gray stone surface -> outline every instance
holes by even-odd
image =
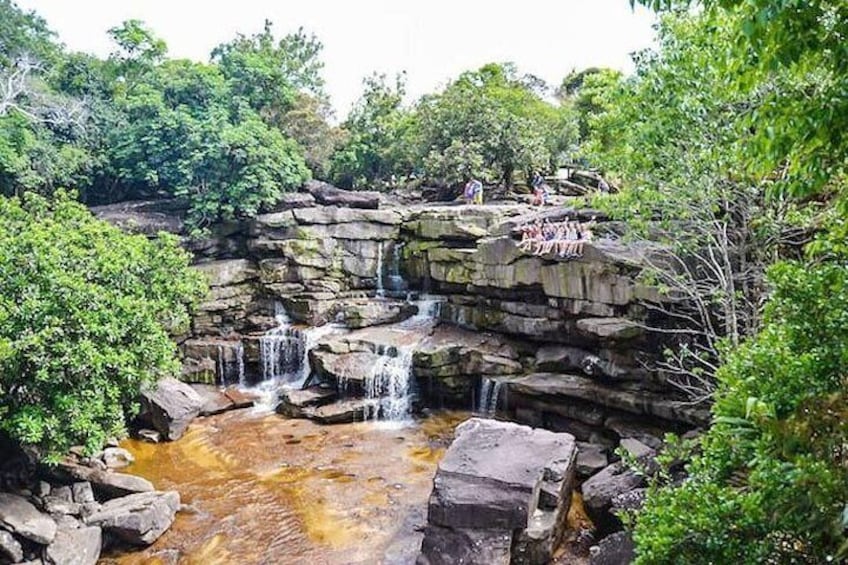
[[[428,526],[422,546],[422,563],[464,563],[511,562],[521,564],[540,564],[548,562],[560,539],[570,502],[576,452],[575,440],[572,436],[489,419],[472,418],[456,428],[456,437],[438,467],[428,509]]]
[[[141,393],[142,413],[140,417],[143,421],[148,422],[167,440],[174,440],[180,438],[192,420],[197,417],[204,405],[203,399],[188,385],[170,377],[166,377],[158,382],[153,388]]]
[[[15,538],[12,534],[3,529],[0,529],[0,562],[7,562],[16,563],[23,560],[24,555],[22,546]]]
[[[578,477],[587,478],[605,468],[609,463],[605,446],[596,444],[581,442],[577,442],[578,450],[576,465],[576,470]]]
[[[590,565],[628,565],[635,560],[635,550],[634,545],[629,533],[625,532],[616,532],[606,537],[596,546],[592,548],[591,553]]]
[[[130,452],[125,449],[118,447],[106,447],[103,451],[100,457],[108,469],[117,469],[125,467],[134,462],[134,458]]]
[[[510,565],[511,557],[510,552],[512,540],[512,533],[496,530],[453,529],[430,525],[425,530],[425,536],[422,543],[421,552],[416,562],[417,565]]]
[[[44,563],[48,565],[95,565],[99,558],[102,545],[102,538],[101,527],[82,527],[71,529],[60,529],[57,533],[53,543],[46,547],[43,554]]]
[[[144,478],[129,474],[105,471],[96,469],[68,462],[59,464],[53,472],[58,478],[68,481],[88,481],[96,493],[102,498],[113,498],[141,492],[148,492],[153,490],[153,485]]]
[[[128,543],[136,545],[150,545],[170,527],[180,506],[180,498],[178,493],[174,491],[161,492],[156,491],[131,495],[106,502],[99,511],[86,518],[85,522],[89,525],[96,526]]]
[[[582,484],[582,489],[584,505],[588,513],[598,527],[603,532],[608,532],[620,527],[620,521],[610,512],[613,499],[617,496],[645,486],[645,479],[619,462],[610,465],[591,477]]]
[[[328,183],[316,180],[310,180],[305,185],[306,191],[319,203],[325,205],[335,205],[353,208],[378,209],[380,201],[379,193],[375,192],[355,191],[349,191],[340,189]]]
[[[14,534],[21,537],[43,545],[52,542],[56,534],[57,527],[55,521],[49,516],[41,512],[23,497],[7,493],[0,493],[0,526]]]

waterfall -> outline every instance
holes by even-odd
[[[418,308],[418,312],[413,316],[401,324],[406,327],[432,323],[439,319],[441,312],[442,306],[445,302],[445,298],[424,294],[415,299],[408,298],[410,303],[415,304]]]
[[[378,250],[376,272],[375,276],[376,292],[376,296],[381,298],[385,296],[385,292],[383,284],[383,264],[384,242],[380,241],[378,245]]]
[[[481,382],[481,386],[478,401],[477,412],[491,417],[495,415],[497,411],[498,402],[503,382],[488,378],[484,378]]]
[[[405,290],[407,285],[400,272],[400,262],[403,246],[403,242],[395,242],[391,248],[391,258],[388,269],[387,278],[387,285],[389,290],[399,292]]]
[[[301,387],[309,377],[311,370],[309,359],[309,351],[314,348],[322,338],[332,333],[339,331],[339,327],[333,324],[304,328],[295,327],[279,302],[275,307],[275,316],[278,326],[270,330],[260,338],[260,357],[262,369],[262,380],[295,387]]]
[[[236,342],[217,343],[217,355],[216,378],[218,386],[224,386],[235,382],[242,386],[245,384],[244,353],[244,348],[243,344],[240,340]],[[233,359],[228,359],[228,350],[233,351]],[[231,378],[234,371],[236,379]]]
[[[366,419],[377,419],[386,421],[399,422],[405,420],[411,412],[412,390],[412,365],[413,349],[409,347],[398,349],[380,346],[376,352],[380,356],[371,372],[366,378],[364,383],[366,399],[370,402]]]

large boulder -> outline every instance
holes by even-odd
[[[0,493],[0,527],[1,527],[22,538],[44,545],[51,543],[56,536],[57,526],[55,521],[48,515],[44,514],[23,497],[7,493]]]
[[[152,544],[170,527],[180,506],[180,498],[177,491],[141,493],[111,500],[103,504],[100,510],[84,519],[87,525],[96,526],[130,544],[143,546]]]
[[[438,467],[428,509],[428,526],[422,546],[421,563],[469,563],[510,562],[510,557],[501,562],[503,545],[492,541],[503,540],[510,549],[512,562],[532,564],[548,562],[561,537],[570,502],[576,452],[575,440],[572,436],[495,420],[472,418],[456,428],[456,438]]]
[[[82,527],[80,528],[63,528],[58,531],[53,542],[45,548],[43,556],[44,563],[48,565],[95,565],[100,557],[102,542],[102,533],[100,527]]]
[[[331,205],[344,206],[352,208],[376,209],[379,207],[380,199],[379,193],[375,192],[355,191],[351,191],[340,189],[328,183],[316,180],[311,180],[306,183],[304,187],[307,192],[320,204],[325,205]]]
[[[182,436],[191,421],[198,416],[206,402],[190,386],[170,377],[161,380],[152,388],[142,393],[141,397],[142,411],[140,418],[161,433],[166,440],[175,440]]]

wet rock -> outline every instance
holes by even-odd
[[[590,551],[591,555],[590,562],[591,565],[628,565],[635,560],[635,548],[630,533],[621,531],[610,535],[605,538],[596,546],[592,547]]]
[[[234,404],[228,396],[221,391],[218,387],[211,385],[191,384],[192,389],[203,399],[204,403],[200,411],[200,416],[209,416],[225,412],[234,408]]]
[[[282,415],[293,418],[301,418],[305,417],[304,410],[310,407],[318,407],[334,401],[338,395],[335,389],[326,387],[316,387],[318,386],[300,390],[287,390],[280,394],[280,402],[276,408],[276,412]]]
[[[38,511],[35,507],[23,497],[7,493],[0,493],[0,526],[20,537],[43,545],[51,543],[55,537],[57,528],[56,523],[51,517]]]
[[[379,207],[380,199],[379,193],[375,192],[355,191],[357,192],[340,189],[328,183],[316,180],[306,182],[304,189],[320,204],[327,206],[337,205],[351,208],[372,209],[376,209]]]
[[[175,440],[182,436],[189,424],[200,412],[204,405],[203,399],[188,385],[173,378],[169,377],[159,381],[153,388],[141,393],[142,414],[138,417],[143,421],[150,424],[168,440]]]
[[[509,380],[509,389],[524,395],[551,399],[562,398],[577,399],[639,415],[647,415],[665,419],[669,422],[688,422],[694,424],[708,420],[709,412],[705,409],[692,406],[687,402],[671,398],[667,395],[648,391],[636,391],[598,382],[578,375],[545,373],[537,373],[528,376]]]
[[[59,479],[66,482],[79,481],[85,481],[90,483],[93,489],[99,497],[109,499],[136,493],[153,491],[153,485],[144,478],[128,474],[100,470],[72,463],[65,462],[59,464],[51,473]]]
[[[416,314],[418,309],[415,305],[405,302],[384,300],[378,301],[371,300],[342,303],[340,307],[344,323],[348,328],[356,329],[379,325],[395,323],[405,320]]]
[[[141,440],[150,443],[159,443],[161,440],[161,434],[155,430],[143,429],[139,429],[136,433],[137,437]]]
[[[170,527],[180,506],[180,497],[176,491],[159,492],[155,491],[131,495],[107,501],[99,511],[86,518],[86,524],[101,527],[104,531],[116,536],[126,542],[135,545],[150,545]]]
[[[24,555],[22,546],[15,538],[12,534],[3,529],[0,529],[0,562],[4,562],[17,563],[23,560]]]
[[[82,527],[73,529],[59,529],[53,542],[45,548],[43,556],[44,563],[48,565],[95,565],[100,555],[102,544],[101,527]]]
[[[233,404],[233,409],[242,409],[249,408],[254,406],[257,398],[256,396],[241,391],[233,387],[229,387],[222,392]]]
[[[364,420],[372,407],[372,404],[365,400],[361,399],[352,399],[333,403],[317,407],[311,407],[303,409],[303,416],[318,423],[328,425],[333,424],[350,423]]]
[[[582,486],[584,505],[591,518],[603,533],[620,529],[621,525],[620,520],[611,513],[612,500],[617,496],[645,486],[645,479],[619,462],[610,465],[584,482]]]
[[[425,531],[425,536],[422,543],[421,552],[416,562],[417,565],[454,565],[459,563],[470,565],[510,565],[511,558],[510,553],[512,538],[511,533],[497,530],[490,530],[454,529],[428,525]]]
[[[605,446],[596,444],[577,442],[578,450],[576,465],[576,471],[578,476],[582,478],[590,477],[604,468],[609,464]]]
[[[117,469],[125,467],[133,463],[135,459],[130,452],[125,449],[118,447],[109,447],[104,449],[100,457],[108,469]]]

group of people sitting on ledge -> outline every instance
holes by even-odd
[[[584,243],[593,240],[592,228],[595,223],[594,217],[592,221],[583,223],[576,221],[567,220],[555,223],[540,220],[520,227],[521,239],[518,247],[524,251],[539,255],[554,253],[563,258],[576,258],[582,256]]]

